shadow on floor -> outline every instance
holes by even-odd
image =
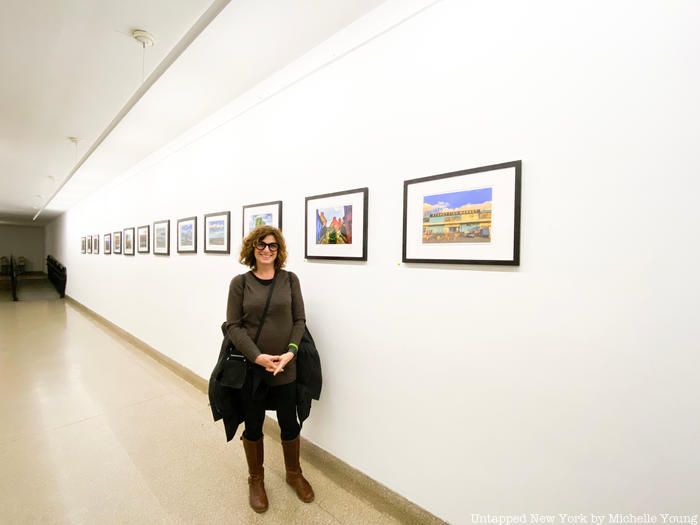
[[[17,285],[17,295],[19,301],[30,301],[51,300],[60,299],[60,296],[54,287],[46,277],[29,276],[19,275]]]
[[[0,302],[12,302],[11,285],[10,278],[6,276],[0,276]]]

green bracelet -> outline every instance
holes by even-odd
[[[297,345],[294,343],[289,343],[288,346],[288,350],[291,352],[296,356],[296,355],[298,351],[298,345]]]

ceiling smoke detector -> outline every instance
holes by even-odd
[[[152,34],[147,31],[139,29],[135,29],[131,31],[131,36],[143,46],[144,48],[153,46],[155,42],[155,38]]]

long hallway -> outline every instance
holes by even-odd
[[[0,523],[34,523],[79,524],[228,523],[381,524],[402,523],[401,517],[387,514],[351,492],[307,462],[303,467],[316,492],[316,502],[303,504],[285,483],[281,447],[275,437],[266,436],[266,483],[271,507],[264,515],[256,515],[247,505],[247,470],[242,448],[237,439],[226,445],[222,424],[212,422],[207,396],[66,300],[36,300],[0,303]]]

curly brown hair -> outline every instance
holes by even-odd
[[[245,265],[254,270],[256,269],[256,261],[254,253],[256,244],[269,235],[273,235],[279,245],[279,248],[274,262],[275,270],[278,270],[284,267],[287,257],[286,243],[281,231],[277,228],[265,225],[257,227],[250,232],[243,241],[240,253],[240,263]]]

